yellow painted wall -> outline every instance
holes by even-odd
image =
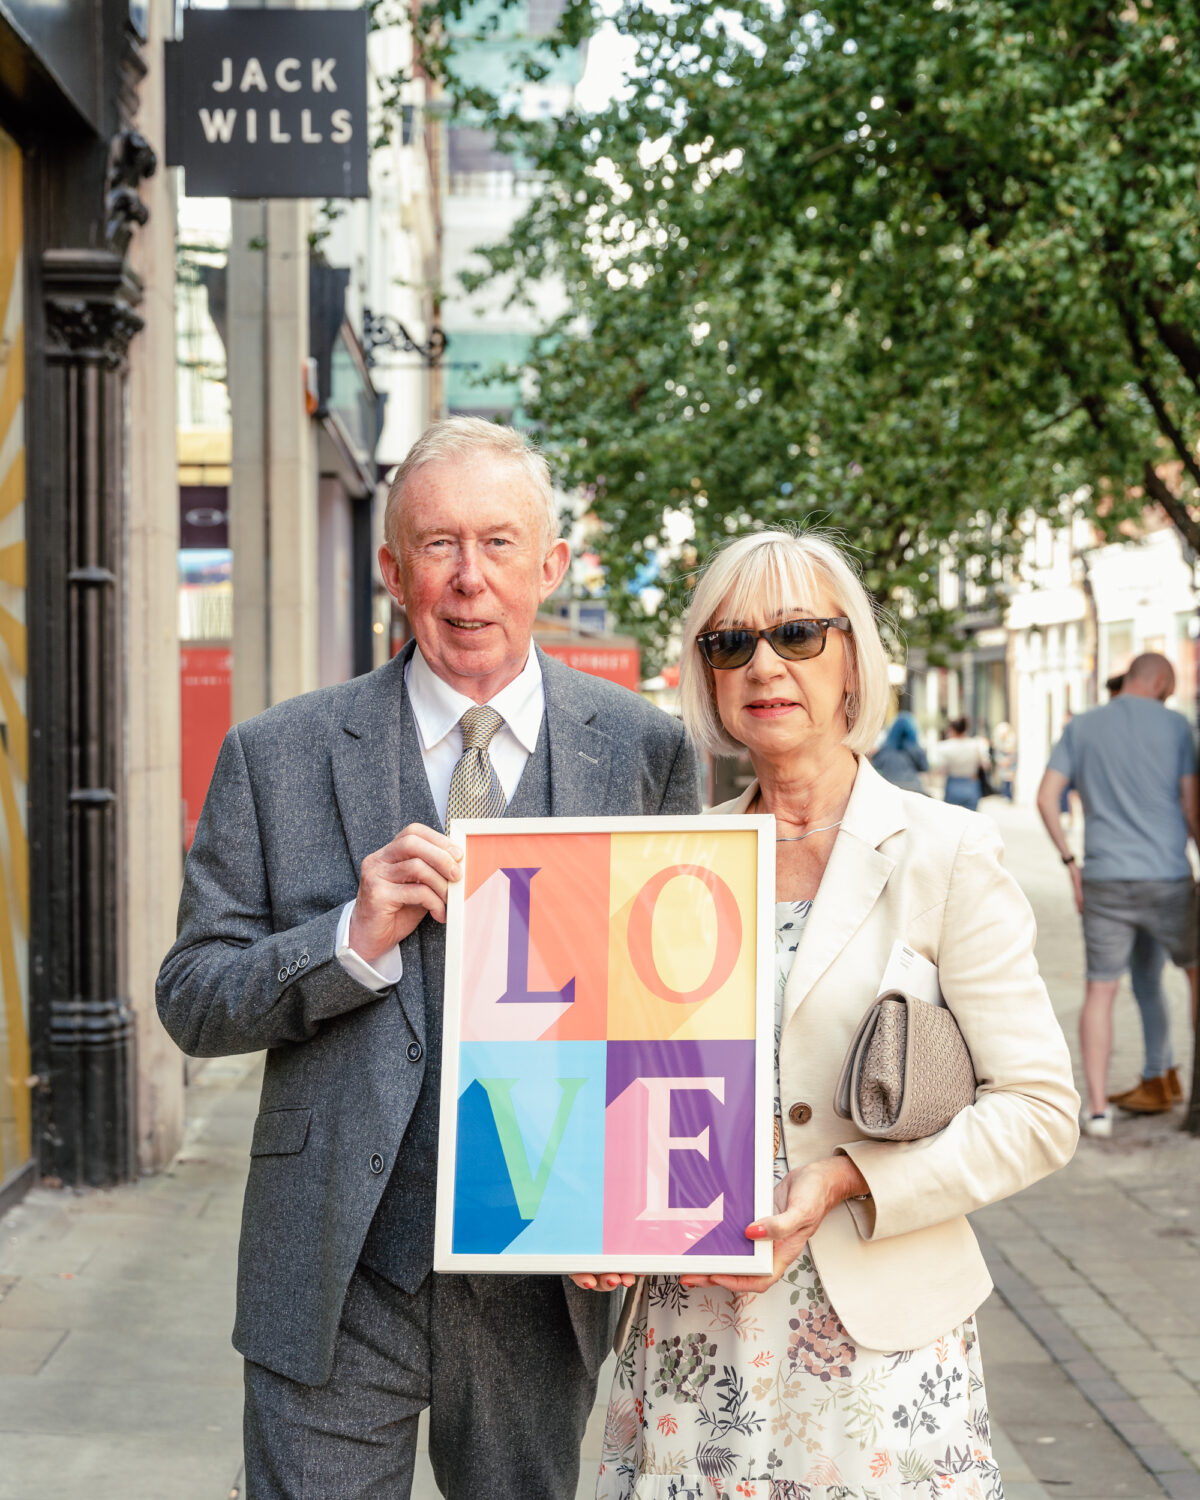
[[[29,867],[26,816],[28,765],[26,694],[25,487],[22,169],[19,149],[0,130],[0,1184],[10,1178],[31,1156],[28,1025]]]

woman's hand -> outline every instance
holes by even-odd
[[[788,1173],[775,1187],[775,1215],[754,1222],[744,1231],[748,1239],[769,1239],[774,1242],[773,1271],[768,1275],[750,1276],[718,1274],[680,1276],[680,1284],[687,1287],[718,1286],[739,1294],[765,1291],[781,1278],[793,1261],[802,1253],[809,1238],[833,1207],[849,1198],[866,1194],[870,1189],[858,1169],[848,1157],[838,1156],[818,1161]]]
[[[636,1278],[635,1273],[602,1272],[604,1273],[573,1273],[570,1277],[576,1286],[584,1290],[596,1290],[608,1292],[623,1286],[627,1288],[633,1285]]]

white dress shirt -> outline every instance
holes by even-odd
[[[416,648],[405,670],[405,683],[417,730],[425,772],[439,820],[444,827],[453,771],[463,753],[461,718],[475,703],[436,675]],[[536,749],[544,711],[544,685],[536,651],[531,649],[521,673],[486,704],[504,719],[488,745],[488,753],[507,800],[511,801],[531,753]],[[359,982],[379,993],[397,982],[404,971],[399,944],[369,965],[349,944],[349,929],[354,906],[353,899],[344,906],[337,930],[335,952],[344,969]]]

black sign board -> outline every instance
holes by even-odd
[[[367,10],[216,9],[185,9],[183,39],[166,45],[167,164],[184,166],[188,195],[245,198],[367,197]]]

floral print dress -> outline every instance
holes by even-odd
[[[736,1295],[719,1288],[683,1288],[675,1277],[648,1276],[629,1338],[620,1354],[608,1408],[596,1500],[902,1500],[1004,1500],[1000,1475],[992,1456],[981,1362],[973,1317],[923,1348],[889,1353],[858,1347],[842,1327],[806,1251],[765,1294]],[[778,1049],[783,990],[811,902],[776,906],[775,1109],[779,1119]],[[789,1170],[777,1127],[775,1177],[778,1182]]]

